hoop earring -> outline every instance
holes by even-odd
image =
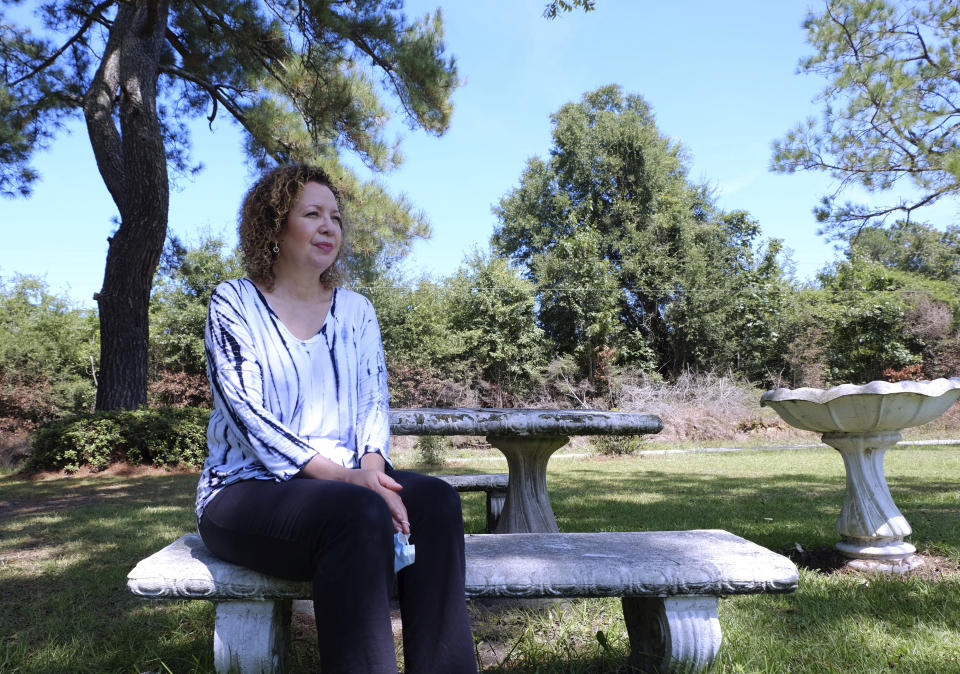
[[[273,242],[273,245],[271,250],[273,254],[278,254],[280,250],[277,242]]]

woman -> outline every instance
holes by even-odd
[[[220,558],[275,576],[312,581],[322,672],[395,672],[397,668],[388,607],[396,576],[402,620],[406,672],[476,672],[476,664],[464,594],[463,527],[458,494],[441,480],[394,469],[388,459],[389,429],[386,372],[378,326],[372,306],[364,297],[338,286],[344,223],[337,192],[326,174],[316,167],[283,166],[266,174],[246,195],[240,214],[239,236],[249,278],[225,282],[212,292],[205,338],[208,371],[214,402],[208,433],[209,452],[198,487],[197,510],[200,534],[208,548]],[[417,560],[394,575],[394,532],[410,533]]]

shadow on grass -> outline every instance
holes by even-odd
[[[957,604],[960,600],[960,579],[955,575],[934,584],[913,578],[850,575],[830,576],[810,571],[802,571],[798,590],[794,594],[752,596],[729,598],[720,602],[720,619],[724,632],[724,643],[717,669],[721,671],[746,671],[865,672],[891,671],[939,673],[960,671],[957,649]]]
[[[138,561],[196,526],[193,511],[197,475],[173,475],[136,478],[101,477],[42,481],[6,478],[0,481],[0,636],[0,671],[35,672],[119,672],[166,671],[181,672],[212,671],[212,608],[205,601],[161,605],[136,599],[126,588],[126,574]]]

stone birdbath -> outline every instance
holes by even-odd
[[[842,453],[846,472],[846,490],[844,504],[835,526],[842,539],[835,545],[838,550],[851,559],[849,565],[858,569],[903,572],[921,565],[922,561],[914,555],[916,548],[903,539],[913,531],[895,504],[885,479],[884,456],[886,451],[902,439],[900,431],[905,428],[922,425],[940,416],[960,397],[960,377],[928,381],[891,383],[876,381],[863,385],[844,384],[826,390],[813,388],[778,389],[765,392],[761,398],[761,406],[770,406],[785,421],[796,428],[822,433],[822,441]]]
[[[662,420],[654,414],[562,409],[421,408],[390,410],[390,428],[393,435],[481,435],[507,458],[509,479],[504,507],[495,533],[557,533],[558,528],[547,491],[546,468],[552,454],[567,443],[570,435],[636,435],[660,432],[663,426]]]

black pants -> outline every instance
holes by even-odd
[[[341,482],[294,478],[285,482],[250,480],[228,486],[205,507],[199,529],[205,544],[217,557],[268,574],[295,580],[312,580],[319,649],[323,674],[397,672],[388,604],[394,587],[392,518],[384,500],[371,489]],[[433,672],[456,673],[478,671],[465,601],[463,527],[459,496],[454,489],[439,479],[404,471],[390,471],[390,475],[404,487],[400,494],[410,519],[411,541],[416,547],[416,562],[396,574],[402,621],[405,671],[409,673]]]

